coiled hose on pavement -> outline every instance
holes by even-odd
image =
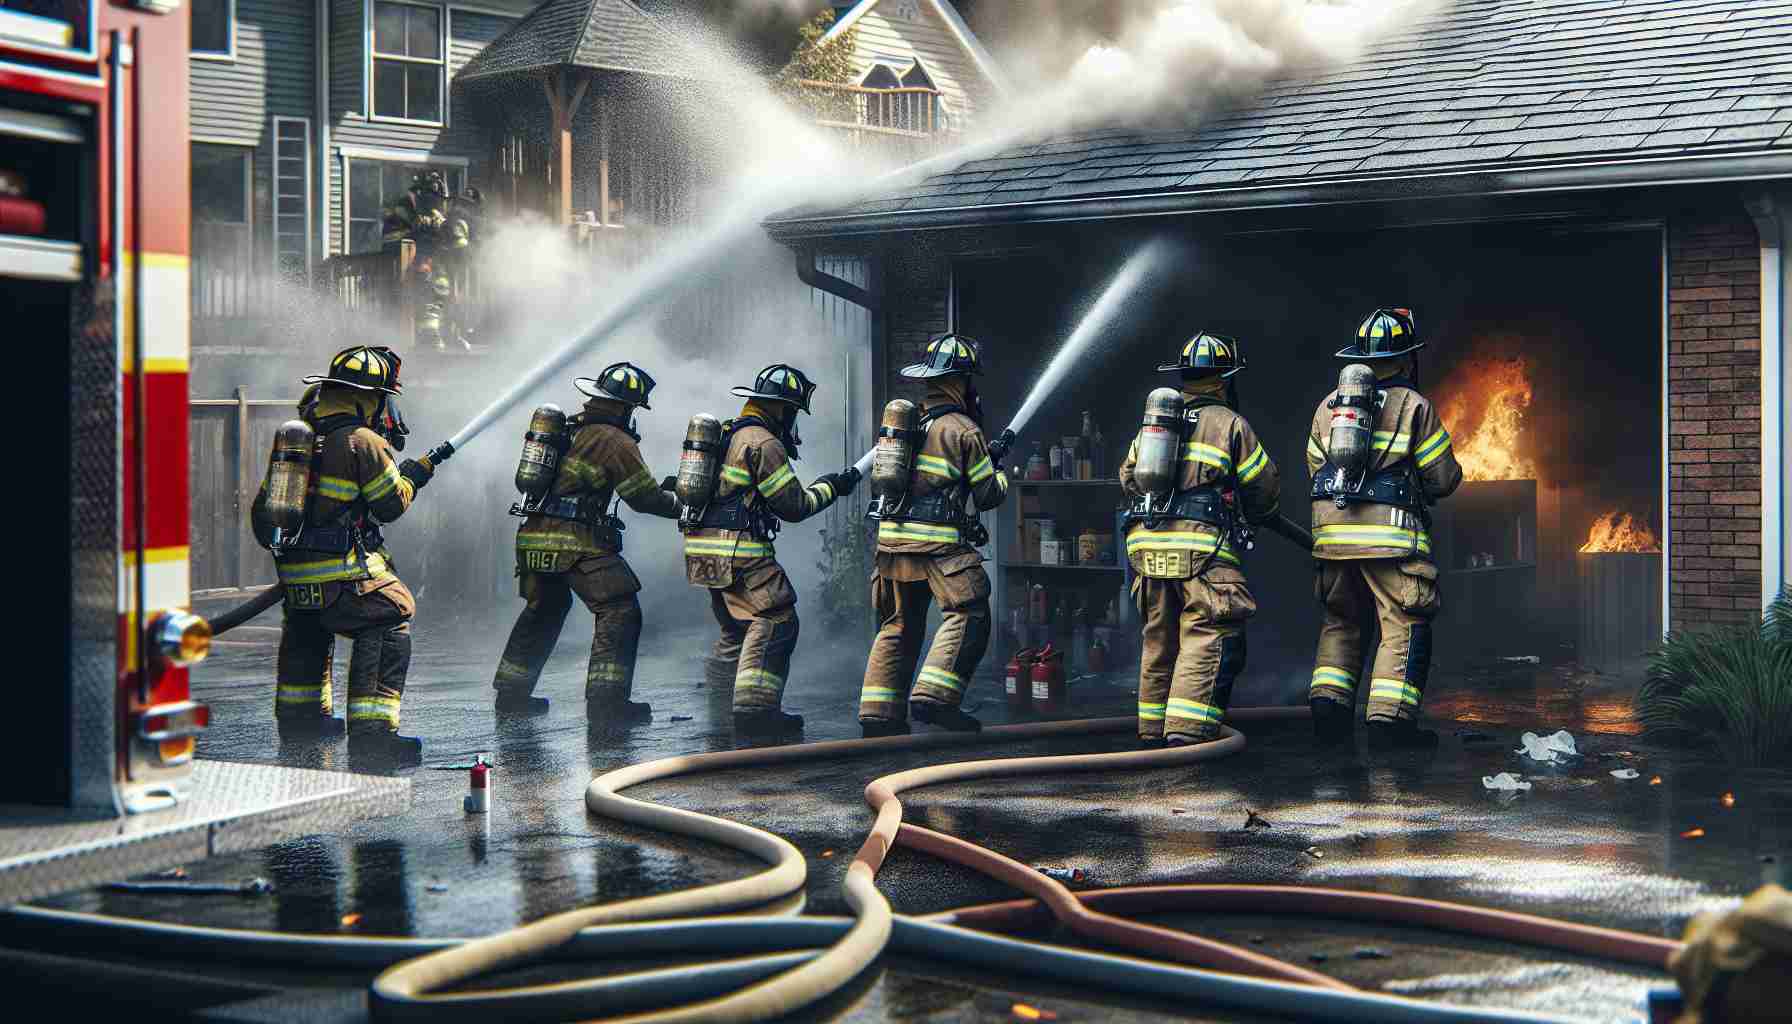
[[[1007,971],[1066,976],[1126,991],[1332,1021],[1538,1021],[1559,1019],[1519,1011],[1453,1006],[1355,990],[1341,982],[1242,948],[1118,917],[1126,910],[1240,910],[1320,914],[1413,924],[1546,946],[1661,969],[1679,943],[1659,938],[1411,897],[1286,886],[1159,886],[1076,892],[1008,858],[961,839],[903,823],[900,793],[923,786],[970,779],[1054,772],[1170,767],[1241,751],[1245,736],[1229,727],[1213,742],[1163,750],[976,760],[915,768],[872,781],[865,793],[876,819],[843,884],[852,919],[798,917],[807,868],[801,854],[789,842],[753,826],[622,796],[627,787],[688,774],[888,751],[1131,731],[1137,723],[1126,717],[995,727],[978,734],[942,733],[696,754],[629,765],[592,780],[585,797],[593,814],[727,845],[766,862],[767,869],[743,879],[558,914],[478,940],[413,939],[303,935],[158,924],[63,911],[21,909],[4,915],[8,930],[98,947],[128,945],[293,964],[389,966],[371,985],[375,1016],[390,1020],[605,1017],[616,1022],[746,1022],[782,1016],[836,992],[890,947]],[[1026,892],[1031,899],[968,907],[919,918],[897,917],[874,885],[875,872],[898,841],[974,869]],[[542,959],[746,953],[755,955],[623,975],[507,989],[442,991],[488,973]],[[1048,916],[1083,938],[1183,966],[1121,955],[1064,948],[978,931],[1041,922]],[[1302,716],[1306,709],[1235,709],[1229,723]]]

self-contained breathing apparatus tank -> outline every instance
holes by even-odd
[[[703,511],[713,498],[718,484],[720,464],[724,454],[722,442],[722,424],[715,416],[700,412],[690,419],[679,460],[674,492],[682,507],[680,527],[694,527]]]
[[[874,518],[897,515],[906,500],[914,467],[920,432],[917,427],[919,411],[913,402],[898,398],[887,403],[884,409],[870,473],[870,481],[873,498],[870,513]]]
[[[553,403],[544,403],[532,412],[514,479],[515,485],[525,500],[510,507],[510,515],[527,516],[536,513],[550,492],[557,477],[560,460],[569,443],[566,430],[567,418],[563,410]]]
[[[310,473],[316,449],[316,433],[304,420],[294,419],[285,422],[276,430],[271,447],[265,485],[265,510],[272,528],[271,549],[286,546],[298,537],[305,525]]]
[[[1151,391],[1146,399],[1134,470],[1137,487],[1150,499],[1161,501],[1173,493],[1180,479],[1184,443],[1183,434],[1183,418],[1184,400],[1175,388],[1163,387]]]
[[[1336,395],[1327,402],[1331,415],[1327,452],[1328,459],[1336,468],[1325,486],[1340,509],[1346,505],[1345,495],[1360,489],[1373,452],[1373,428],[1379,416],[1380,407],[1385,393],[1377,390],[1375,372],[1368,365],[1353,363],[1341,368]]]

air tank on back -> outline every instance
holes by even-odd
[[[1136,486],[1146,494],[1163,495],[1174,490],[1179,482],[1183,447],[1182,427],[1184,400],[1177,389],[1165,387],[1152,390],[1146,398],[1134,472]]]
[[[887,403],[884,409],[869,478],[872,494],[887,507],[893,507],[908,494],[916,453],[916,428],[919,411],[913,402],[898,398]]]
[[[535,409],[531,416],[515,475],[515,486],[530,504],[538,502],[549,493],[557,476],[561,455],[566,446],[566,415],[560,407],[552,403],[545,403]]]
[[[1336,396],[1328,404],[1331,410],[1327,455],[1332,464],[1353,477],[1367,469],[1373,446],[1372,434],[1376,416],[1376,379],[1374,371],[1368,365],[1353,363],[1341,368]]]
[[[295,419],[282,423],[275,433],[271,447],[265,484],[266,498],[264,509],[273,532],[272,544],[276,546],[291,540],[300,533],[305,523],[310,471],[317,438],[312,427],[303,420]]]
[[[699,413],[690,418],[680,457],[675,485],[675,497],[689,510],[699,510],[711,502],[717,486],[723,452],[721,443],[722,425],[714,415]]]

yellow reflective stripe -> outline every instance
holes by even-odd
[[[1373,445],[1376,449],[1381,450],[1393,455],[1405,455],[1410,447],[1410,434],[1387,431],[1375,431],[1372,435]]]
[[[886,520],[879,523],[878,541],[903,541],[927,543],[957,543],[962,537],[957,527],[900,520]]]
[[[683,553],[687,556],[713,556],[743,558],[769,557],[774,551],[772,543],[745,539],[732,540],[721,538],[686,537]]]
[[[795,481],[795,473],[787,462],[767,478],[758,483],[758,491],[769,499],[787,485]]]
[[[959,469],[948,460],[942,457],[923,454],[917,456],[917,463],[916,467],[919,472],[949,480],[956,480],[960,475]]]
[[[743,486],[751,484],[751,475],[746,469],[731,465],[724,465],[721,470],[721,475],[724,480]]]
[[[955,692],[962,692],[964,687],[961,677],[947,670],[929,665],[924,665],[918,674],[918,681],[924,683],[930,683],[947,688]]]
[[[501,657],[500,662],[495,674],[499,678],[505,679],[528,680],[536,674],[527,666]]]
[[[1307,454],[1314,459],[1322,462],[1326,459],[1326,455],[1324,451],[1316,440],[1309,436],[1307,443]]]
[[[279,683],[277,687],[277,704],[323,704],[327,688],[323,683],[312,684]]]
[[[596,663],[588,666],[587,677],[587,682],[621,682],[627,680],[628,672],[624,666],[613,663]]]
[[[377,577],[387,573],[388,569],[384,557],[377,552],[369,554],[364,565],[352,551],[338,558],[300,562],[276,558],[277,576],[283,584],[327,582]]]
[[[1141,702],[1137,703],[1137,714],[1140,719],[1156,721],[1165,719],[1166,714],[1166,705],[1162,703]]]
[[[833,501],[835,493],[831,485],[824,481],[819,481],[807,488],[807,493],[811,496],[812,508],[819,508]]]
[[[782,690],[784,683],[784,678],[766,669],[749,669],[740,669],[734,681],[735,688],[760,689],[776,693]]]
[[[625,499],[654,488],[656,483],[649,469],[642,467],[615,487],[616,493]]]
[[[1429,465],[1451,449],[1451,439],[1446,429],[1440,427],[1437,431],[1424,441],[1414,453],[1417,466],[1423,468]]]
[[[997,493],[1005,495],[1009,482],[1005,472],[997,471],[996,475],[997,487]]]
[[[971,467],[968,478],[971,483],[979,483],[995,473],[995,469],[989,456],[986,455]]]
[[[1319,666],[1314,669],[1312,676],[1312,683],[1316,686],[1322,684],[1335,686],[1347,690],[1354,690],[1355,680],[1354,674],[1343,669],[1327,666]]]
[[[1237,555],[1230,547],[1229,543],[1215,533],[1182,531],[1176,532],[1153,531],[1148,529],[1136,529],[1127,535],[1127,551],[1129,555],[1142,551],[1159,550],[1170,548],[1190,548],[1197,554],[1215,554],[1219,560],[1235,565],[1241,564]]]
[[[381,500],[395,491],[401,478],[395,465],[387,463],[377,477],[360,486],[360,495],[369,502]]]
[[[1196,441],[1189,441],[1186,446],[1185,455],[1188,459],[1226,471],[1231,470],[1232,462],[1229,453],[1217,447]]]
[[[894,703],[902,700],[902,695],[895,689],[884,687],[864,686],[862,690],[860,699],[864,702],[875,702]]]
[[[1388,525],[1356,524],[1320,525],[1315,531],[1315,547],[1357,546],[1362,547],[1416,547],[1419,551],[1428,553],[1432,547],[1427,533]]]
[[[1262,446],[1258,445],[1252,454],[1239,466],[1238,477],[1240,485],[1247,484],[1257,477],[1269,463],[1268,457]]]
[[[601,488],[607,482],[607,475],[602,469],[583,460],[568,456],[562,460],[561,471],[570,474],[580,483],[589,489]]]
[[[320,496],[343,502],[353,501],[361,492],[361,488],[355,481],[337,477],[320,475],[317,480],[317,492]]]
[[[1218,723],[1223,715],[1221,709],[1212,705],[1193,700],[1171,697],[1168,702],[1167,712],[1170,716],[1195,719],[1203,722]]]
[[[1421,691],[1401,680],[1375,676],[1371,681],[1369,695],[1371,699],[1392,699],[1404,704],[1416,706],[1421,702]]]
[[[373,696],[353,698],[348,702],[348,718],[352,721],[381,721],[397,726],[400,714],[400,700],[396,698]]]

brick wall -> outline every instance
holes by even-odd
[[[1759,615],[1761,579],[1761,482],[1760,279],[1758,236],[1752,223],[1739,208],[1735,215],[1689,215],[1671,220],[1669,231],[1669,419],[1671,628],[1680,629],[1751,620]]]
[[[933,245],[918,242],[895,247],[887,260],[886,293],[887,326],[886,361],[883,376],[888,388],[885,399],[900,397],[919,403],[925,391],[922,383],[900,377],[900,367],[923,360],[928,339],[948,331],[949,261]]]

